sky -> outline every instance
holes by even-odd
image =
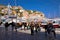
[[[29,10],[34,10],[39,11],[45,14],[46,17],[51,18],[55,18],[60,17],[60,0],[0,0],[0,4],[7,5],[8,5],[9,2],[11,6],[22,6],[24,9]],[[15,3],[16,3],[16,4],[15,5]]]

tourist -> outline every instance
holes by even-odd
[[[5,24],[5,30],[8,31],[8,27],[9,25],[7,21]]]
[[[52,22],[48,22],[47,27],[47,33],[50,34],[50,32],[53,32],[54,34],[55,39],[56,37],[55,29]]]
[[[34,35],[34,24],[33,20],[30,24],[31,31],[31,35]]]

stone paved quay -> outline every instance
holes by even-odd
[[[30,35],[30,30],[24,30],[26,31],[22,30],[19,30],[18,28],[18,32],[12,31],[9,29],[7,33],[7,31],[5,31],[4,27],[0,27],[0,40],[48,40],[47,37],[46,37],[44,32],[42,28],[42,31],[41,32],[37,32],[39,33],[32,35],[34,36]],[[57,33],[56,31],[57,36],[56,40],[60,40],[60,32]],[[58,30],[58,29],[57,28],[57,30]]]

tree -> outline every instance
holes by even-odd
[[[32,14],[31,11],[32,10],[25,10],[30,14]]]

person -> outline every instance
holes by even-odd
[[[15,30],[17,33],[17,29],[18,25],[17,24],[19,23],[15,23]]]
[[[27,23],[25,22],[23,22],[24,28],[24,30],[26,30],[25,27],[27,27]]]
[[[27,31],[28,29],[29,31],[30,27],[31,22],[28,22],[27,25]]]
[[[5,30],[8,31],[8,27],[9,25],[7,21],[4,25],[5,25]]]
[[[22,26],[23,26],[22,22],[19,22],[19,28],[20,26],[22,31]]]
[[[35,28],[36,28],[35,32],[37,33],[38,32],[39,24],[37,23],[35,23]]]
[[[38,32],[42,31],[41,30],[41,29],[40,26],[41,28],[41,23],[42,22],[38,21]]]
[[[30,24],[31,31],[31,35],[34,35],[34,24],[33,20]]]
[[[27,29],[28,31],[29,28],[29,23],[28,22],[26,23]]]
[[[45,36],[47,36],[46,32],[47,33],[48,23],[47,24],[47,25],[44,25],[45,33]]]
[[[12,26],[12,31],[13,31],[15,24],[13,21],[12,23],[10,23]]]
[[[50,34],[50,32],[53,32],[55,39],[56,37],[55,29],[52,22],[50,22],[47,24],[47,28],[45,29],[47,29],[47,33]]]
[[[0,26],[2,23],[3,22],[0,22]]]

